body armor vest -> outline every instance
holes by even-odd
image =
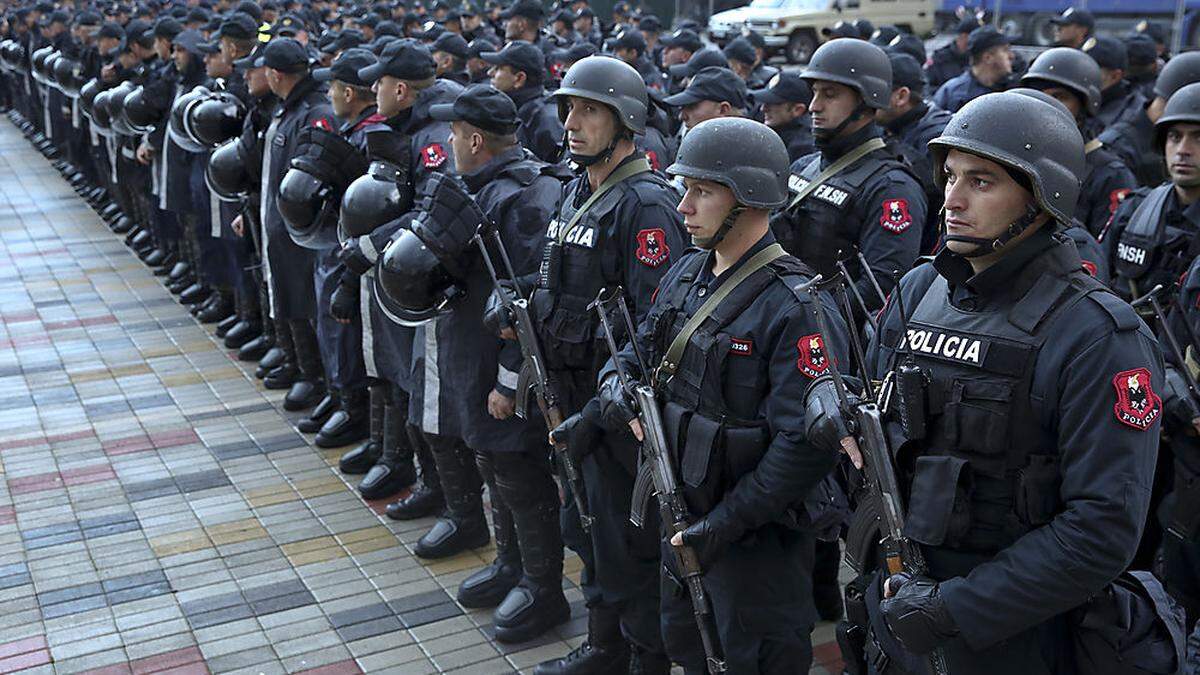
[[[1166,214],[1173,184],[1168,183],[1152,189],[1135,209],[1118,240],[1115,275],[1121,278],[1115,285],[1120,293],[1135,296],[1147,292],[1159,283],[1169,286],[1179,279],[1198,252],[1195,230],[1186,230],[1167,222]]]
[[[815,273],[800,261],[787,256],[774,260],[745,279],[726,296],[690,336],[674,375],[657,388],[662,405],[665,431],[681,475],[689,507],[697,514],[708,513],[741,477],[756,467],[772,440],[759,411],[769,384],[770,354],[755,354],[747,343],[725,332],[726,327],[752,305],[772,283],[783,283],[794,289],[812,277]],[[649,368],[657,365],[692,315],[684,309],[687,297],[709,256],[698,251],[678,261],[683,271],[672,286],[664,289],[649,317],[653,340]],[[803,305],[811,302],[806,293],[796,295]]]
[[[906,534],[926,546],[932,575],[939,579],[965,574],[976,564],[1012,544],[1026,532],[1049,522],[1060,509],[1058,490],[1061,478],[1056,440],[1036,423],[1039,416],[1031,391],[1039,350],[1057,328],[1055,318],[1095,295],[1098,303],[1120,303],[1104,286],[1083,272],[1074,249],[1060,239],[1057,246],[1032,261],[1020,274],[1026,279],[1037,279],[1007,311],[969,312],[951,305],[947,279],[928,269],[925,289],[909,321],[904,353],[911,354],[925,375],[926,437],[899,448],[900,484],[908,488],[909,510]],[[883,329],[882,344],[889,354],[902,341],[897,327]],[[1132,319],[1117,329],[1136,329],[1137,321]]]
[[[562,231],[575,215],[578,205],[583,203],[579,191],[587,182],[586,174],[567,187],[557,216],[548,224],[547,240],[538,274],[538,283],[533,298],[533,315],[546,342],[544,347],[553,367],[573,370],[598,369],[596,343],[602,339],[598,319],[588,308],[601,289],[620,281],[619,262],[601,249],[605,243],[617,236],[613,213],[638,181],[651,181],[667,187],[665,180],[652,171],[635,175],[615,185],[590,206],[569,232]]]
[[[894,168],[906,168],[902,162],[878,153],[871,153],[851,166],[828,179],[811,193],[791,212],[791,217],[777,221],[787,226],[773,228],[774,234],[784,248],[823,275],[835,274],[838,251],[849,252],[857,248],[860,223],[854,222],[851,217],[866,184],[874,177]],[[821,173],[821,158],[818,152],[798,174],[792,174],[788,187],[795,192]]]

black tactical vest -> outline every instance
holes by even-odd
[[[814,271],[792,257],[783,257],[771,262],[745,279],[721,302],[691,336],[673,376],[657,387],[662,403],[665,430],[685,487],[685,496],[694,514],[708,513],[742,476],[756,467],[772,440],[758,412],[769,384],[770,354],[755,354],[751,346],[725,331],[726,326],[744,312],[771,283],[784,283],[794,288],[811,278]],[[655,368],[692,315],[683,310],[687,295],[709,256],[696,251],[676,263],[683,270],[674,285],[663,289],[649,318],[654,343],[649,366]],[[796,297],[803,303],[810,302],[806,293]]]
[[[1169,286],[1181,277],[1200,248],[1196,243],[1197,231],[1183,229],[1167,222],[1166,214],[1173,184],[1168,183],[1152,189],[1137,207],[1123,230],[1117,243],[1115,273],[1119,278],[1115,284],[1118,292],[1132,296],[1146,293],[1159,283]]]
[[[791,211],[790,217],[775,220],[772,228],[775,236],[788,253],[799,258],[822,275],[835,274],[838,251],[849,253],[857,248],[860,224],[852,221],[856,203],[862,195],[864,186],[874,177],[894,168],[906,169],[905,163],[877,152],[870,154],[827,180],[813,191]],[[789,177],[789,187],[792,192],[798,191],[821,172],[821,156],[817,152],[800,172]]]
[[[909,511],[906,534],[927,547],[931,570],[937,579],[963,574],[980,561],[1011,545],[1023,534],[1050,521],[1060,510],[1057,491],[1062,478],[1055,438],[1040,427],[1031,389],[1038,352],[1053,330],[1061,330],[1054,318],[1085,302],[1099,302],[1114,318],[1120,330],[1137,330],[1137,315],[1083,270],[1074,248],[1060,238],[1056,246],[1033,261],[1021,272],[1023,279],[1036,281],[1007,312],[968,312],[951,305],[947,280],[929,269],[924,280],[926,288],[908,322],[906,352],[911,353],[925,375],[926,439],[909,444],[899,458],[901,485],[908,487]],[[887,355],[901,342],[897,327],[885,328],[880,339]]]

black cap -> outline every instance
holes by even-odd
[[[563,22],[569,26],[573,23],[576,17],[574,13],[569,8],[563,8],[554,13],[550,21],[552,23],[559,22]]]
[[[293,38],[286,37],[272,39],[265,47],[260,58],[256,60],[256,66],[261,65],[287,73],[296,73],[306,71],[309,65],[308,52],[302,44]]]
[[[956,28],[956,33],[961,34],[968,34],[982,25],[979,18],[975,15],[971,14],[967,14],[961,18]]]
[[[1148,66],[1154,63],[1158,59],[1157,46],[1153,39],[1143,34],[1137,34],[1136,36],[1128,38],[1125,42],[1129,65],[1134,66]]]
[[[924,92],[926,82],[923,69],[920,63],[909,54],[889,50],[888,54],[892,69],[892,86],[893,90],[902,86],[907,87],[915,93],[920,94]]]
[[[127,47],[136,42],[144,47],[148,47],[152,46],[155,34],[154,29],[149,22],[141,19],[136,19],[129,22],[125,28],[125,39]]]
[[[364,80],[360,75],[361,70],[375,64],[377,60],[374,54],[368,50],[360,47],[351,47],[339,54],[330,67],[313,70],[313,78],[319,81],[337,80],[346,84],[362,87],[369,87],[371,82]]]
[[[196,46],[196,50],[202,54],[209,55],[220,53],[220,44],[215,40],[210,41],[201,42]]]
[[[682,48],[692,52],[698,52],[703,48],[703,44],[698,34],[694,30],[683,28],[673,32],[673,33],[660,39],[660,41],[665,47]]]
[[[886,51],[890,51],[907,54],[911,56],[919,63],[924,64],[927,57],[924,42],[918,37],[910,33],[901,33],[892,39],[886,47]]]
[[[545,64],[543,52],[537,47],[526,41],[516,40],[505,45],[503,49],[498,52],[487,52],[480,54],[480,58],[493,65],[507,65],[517,71],[525,72],[530,81],[540,81],[545,70]]]
[[[444,33],[448,31],[444,26],[432,20],[428,20],[423,25],[423,29],[419,35],[420,39],[430,42],[434,41]]]
[[[235,12],[239,12],[248,15],[257,22],[261,22],[263,12],[261,6],[253,0],[243,0],[234,7]]]
[[[1106,36],[1092,36],[1085,41],[1081,48],[1086,53],[1093,58],[1101,68],[1113,70],[1126,70],[1128,66],[1128,54],[1125,44],[1118,39]]]
[[[765,88],[751,91],[750,95],[757,104],[792,103],[811,104],[812,94],[811,89],[807,81],[803,79],[798,71],[781,71],[772,77]]]
[[[875,32],[875,28],[872,22],[865,18],[854,19],[854,25],[862,39],[869,39],[871,35]]]
[[[545,14],[542,4],[537,0],[516,0],[511,6],[501,12],[501,18],[510,18],[517,16],[528,18],[537,21],[542,20]]]
[[[618,49],[634,49],[640,54],[644,54],[647,49],[647,45],[643,35],[639,30],[633,29],[627,29],[622,31],[619,35],[610,41],[609,46],[614,52]]]
[[[172,17],[162,17],[154,24],[153,31],[154,38],[162,38],[173,41],[176,36],[183,31],[183,26],[177,20]]]
[[[356,29],[348,29],[337,34],[332,41],[321,49],[322,52],[329,54],[335,54],[341,51],[361,46],[366,42],[365,37],[362,32]]]
[[[434,77],[435,73],[435,64],[431,54],[425,46],[411,39],[396,39],[384,48],[376,63],[361,70],[359,74],[363,81],[372,83],[387,75],[404,80],[419,81]]]
[[[262,67],[261,58],[267,43],[257,42],[248,56],[235,60],[233,64],[235,69],[241,71]]]
[[[468,58],[480,58],[482,53],[489,52],[495,52],[497,48],[495,43],[485,38],[476,38],[468,43]]]
[[[1009,44],[1009,39],[1004,34],[997,30],[994,26],[988,25],[974,29],[970,34],[968,40],[968,52],[973,56],[977,56],[996,46]]]
[[[595,19],[595,13],[589,6],[585,6],[576,13],[576,18],[586,18]]]
[[[1136,35],[1140,35],[1148,37],[1156,43],[1166,45],[1168,38],[1168,31],[1161,23],[1145,20],[1141,20],[1133,29],[1132,34]]]
[[[598,50],[593,43],[587,40],[582,40],[573,44],[568,48],[554,50],[551,54],[551,58],[558,63],[568,64],[572,64],[585,58],[597,54]]]
[[[286,14],[278,19],[271,27],[271,32],[273,36],[288,37],[293,37],[306,29],[303,19],[293,14]]]
[[[893,39],[900,35],[901,31],[895,26],[891,25],[881,25],[872,32],[869,38],[869,42],[881,47],[887,47]]]
[[[662,25],[658,17],[654,15],[646,15],[639,20],[637,26],[638,30],[645,32],[649,32],[656,33],[661,31]]]
[[[677,78],[694,76],[701,70],[708,67],[721,67],[728,68],[728,61],[722,53],[713,48],[705,48],[694,52],[686,63],[671,65],[669,71],[671,77]]]
[[[450,32],[446,32],[439,36],[430,47],[431,52],[443,51],[461,59],[469,58],[469,46],[466,40],[460,35]]]
[[[742,33],[742,37],[746,39],[755,49],[766,49],[766,42],[764,37],[757,32],[748,28],[743,28]]]
[[[375,33],[376,37],[387,35],[390,35],[398,37],[402,36],[402,30],[400,25],[393,21],[388,20],[382,21],[375,27]]]
[[[455,121],[464,121],[483,130],[498,134],[512,134],[518,126],[516,105],[507,95],[486,83],[473,84],[458,94],[453,103],[432,105],[429,111],[430,117],[435,120],[448,122]]]
[[[55,11],[50,14],[47,20],[47,25],[55,23],[61,23],[65,24],[69,23],[70,17],[65,11]]]
[[[355,23],[361,26],[365,26],[373,28],[377,26],[381,19],[377,14],[371,13],[367,13],[366,15],[356,18]]]
[[[390,44],[400,41],[403,38],[387,35],[385,36],[379,36],[373,41],[364,45],[363,46],[371,51],[378,56],[378,55],[382,54],[383,50]]]
[[[104,38],[122,39],[125,35],[124,29],[117,22],[106,22],[101,27],[97,37]]]
[[[1057,25],[1077,25],[1082,26],[1091,31],[1095,26],[1095,16],[1088,11],[1072,7],[1067,9],[1059,16],[1050,19],[1050,23]]]
[[[745,82],[728,68],[716,67],[709,67],[701,70],[693,77],[684,91],[662,99],[667,105],[680,107],[703,101],[725,101],[735,108],[746,108],[747,91]]]
[[[736,60],[745,64],[752,65],[757,61],[757,54],[754,48],[749,41],[740,37],[733,40],[726,45],[722,51],[727,60],[732,61]]]
[[[830,26],[821,29],[822,35],[831,38],[861,38],[862,36],[858,29],[852,22],[840,20]]]
[[[251,16],[239,11],[233,13],[223,21],[214,35],[214,39],[222,37],[238,40],[248,40],[256,38],[258,34],[258,25]]]
[[[211,13],[202,7],[194,7],[188,13],[185,22],[188,23],[198,23],[207,24],[211,17]]]
[[[194,29],[189,29],[179,32],[172,41],[173,46],[181,47],[186,51],[190,53],[199,53],[199,45],[205,41],[202,33]]]
[[[84,26],[100,26],[103,20],[99,13],[92,11],[82,11],[76,18],[75,25]]]

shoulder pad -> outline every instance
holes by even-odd
[[[1137,329],[1141,322],[1135,310],[1127,303],[1114,294],[1106,287],[1100,285],[1086,293],[1087,297],[1100,307],[1112,320],[1116,330],[1120,332]]]
[[[538,161],[530,159],[522,159],[511,163],[504,167],[498,175],[510,178],[522,186],[529,186],[537,177],[543,173],[542,163]]]
[[[769,263],[767,267],[775,273],[781,279],[786,276],[800,276],[810,279],[814,277],[816,273],[813,269],[794,256],[788,255],[777,258]]]

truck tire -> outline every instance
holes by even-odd
[[[810,30],[798,30],[791,35],[785,49],[785,54],[788,62],[795,64],[806,64],[809,60],[816,49],[818,44],[815,34]]]
[[[1038,46],[1052,46],[1055,44],[1054,33],[1054,26],[1050,21],[1057,15],[1048,13],[1035,13],[1029,19],[1026,25],[1026,43]]]

